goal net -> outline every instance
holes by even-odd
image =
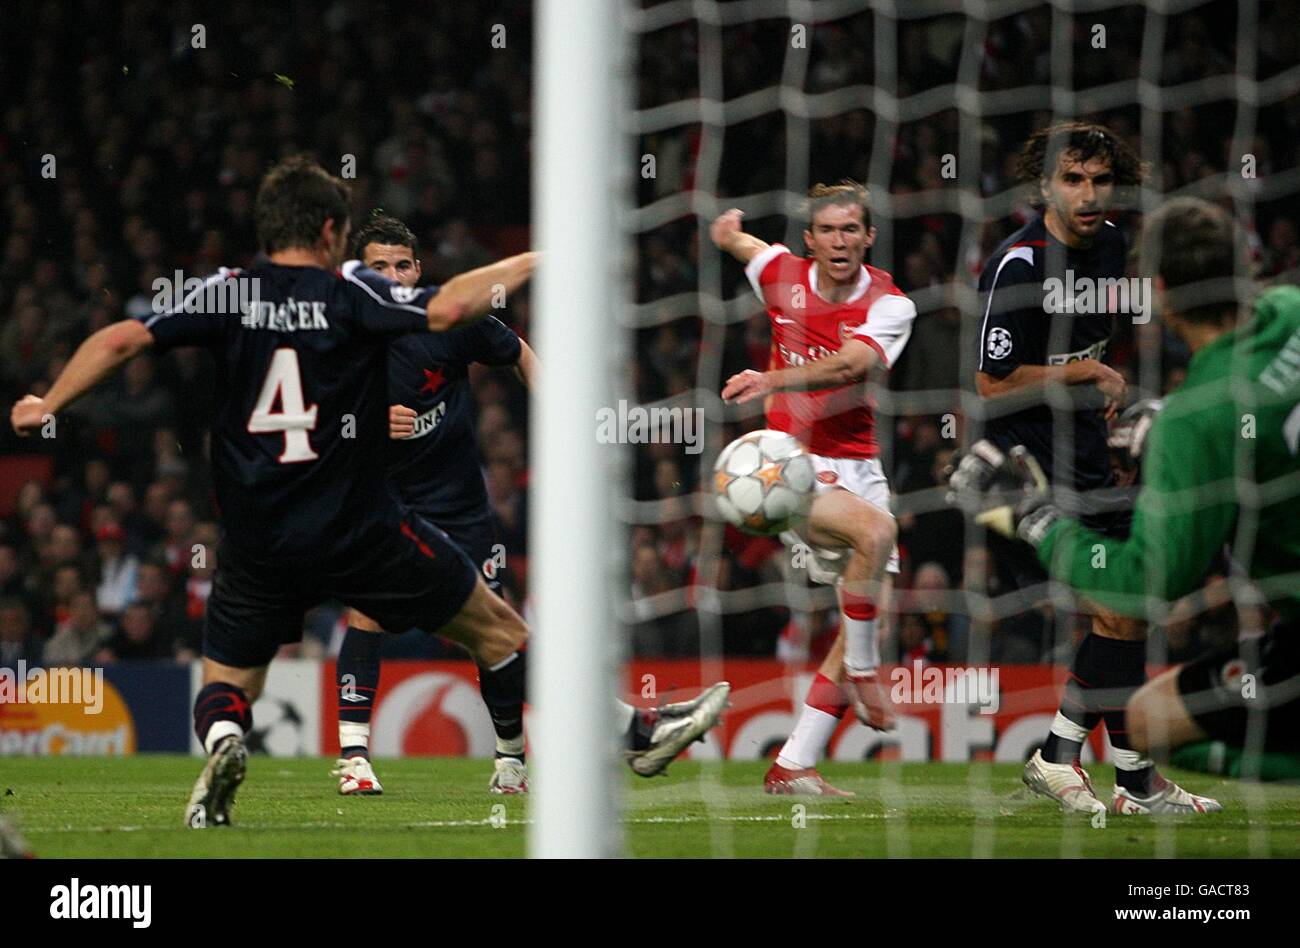
[[[1089,822],[1061,823],[1045,802],[1022,799],[1018,768],[1046,736],[1072,654],[1089,621],[1075,595],[1057,583],[1014,589],[983,534],[945,502],[945,468],[982,430],[986,414],[973,388],[982,313],[975,280],[991,251],[1033,213],[1014,177],[1014,157],[1031,132],[1057,120],[1100,121],[1151,165],[1145,185],[1122,193],[1111,218],[1131,244],[1142,215],[1173,195],[1203,196],[1229,207],[1249,238],[1254,267],[1267,279],[1294,280],[1298,262],[1297,35],[1281,4],[1198,2],[869,2],[865,0],[647,0],[623,5],[622,20],[632,51],[633,107],[626,118],[636,183],[622,226],[634,249],[633,347],[620,379],[623,415],[648,412],[644,438],[626,425],[629,461],[614,504],[627,566],[618,600],[631,651],[628,691],[646,707],[726,677],[735,687],[725,723],[687,755],[700,764],[695,782],[626,794],[621,818],[631,828],[671,797],[680,821],[707,824],[711,855],[759,855],[751,826],[783,821],[798,829],[773,855],[816,855],[847,834],[862,855],[938,854],[921,832],[935,814],[957,814],[967,828],[946,838],[943,855],[1010,854],[1023,821],[1059,827],[1060,855],[1086,854]],[[762,402],[726,406],[718,394],[732,373],[768,367],[771,342],[767,316],[736,265],[708,240],[712,218],[733,206],[745,211],[744,230],[802,253],[807,189],[848,177],[867,185],[877,235],[867,262],[888,272],[918,307],[914,330],[902,358],[870,393],[903,556],[881,645],[887,667],[998,669],[996,710],[950,693],[931,703],[915,681],[895,732],[870,732],[848,713],[824,751],[827,761],[876,763],[835,777],[858,794],[857,807],[829,808],[803,798],[764,798],[761,764],[786,738],[839,619],[833,588],[809,582],[798,549],[725,528],[712,511],[710,465],[730,439],[763,425]],[[1242,577],[1247,553],[1238,547],[1195,595],[1151,611],[1146,657],[1152,669],[1184,661],[1239,635],[1258,634],[1267,619],[1256,588]],[[1189,353],[1156,319],[1119,327],[1108,350],[1134,396],[1159,397],[1178,387]],[[1100,725],[1084,749],[1102,797],[1109,800],[1108,742]],[[1185,853],[1170,827],[1157,833],[1157,855]],[[1250,854],[1269,853],[1266,823],[1250,828]],[[1052,394],[1052,411],[1068,418],[1068,402]],[[1251,806],[1253,790],[1244,785],[1233,798]]]

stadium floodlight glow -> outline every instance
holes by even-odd
[[[529,855],[536,857],[601,857],[621,855],[618,797],[622,776],[612,702],[619,680],[614,601],[616,554],[620,542],[613,518],[612,493],[619,484],[620,449],[597,442],[597,411],[613,403],[613,369],[622,352],[621,196],[628,190],[619,122],[611,118],[624,115],[621,4],[602,0],[542,0],[536,8],[534,199],[534,246],[543,252],[536,288],[536,336],[544,370],[532,405],[530,551],[536,634],[530,645],[530,737],[535,751],[530,798]]]

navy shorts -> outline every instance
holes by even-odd
[[[1226,649],[1215,651],[1181,667],[1177,677],[1178,690],[1188,712],[1210,738],[1238,748],[1246,746],[1248,738],[1259,740],[1264,751],[1300,752],[1300,620],[1287,624],[1280,624],[1263,636],[1243,640]],[[1258,736],[1252,735],[1251,726],[1259,727]]]
[[[314,557],[291,560],[265,560],[225,543],[221,547],[206,615],[203,655],[228,666],[246,668],[266,666],[282,645],[302,641],[304,612],[323,601],[333,598],[364,613],[389,631],[418,627],[436,631],[461,610],[476,585],[479,569],[446,533],[416,513],[406,512],[404,516],[377,521],[345,552],[330,552]]]
[[[417,508],[418,513],[427,520],[437,524],[446,534],[467,556],[480,573],[491,590],[500,596],[502,585],[502,576],[506,563],[503,547],[498,545],[495,526],[490,516],[463,523],[444,523],[435,515]]]

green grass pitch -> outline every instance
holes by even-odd
[[[628,773],[625,790],[626,852],[637,857],[1233,857],[1300,856],[1300,787],[1250,784],[1170,770],[1166,772],[1189,788],[1218,797],[1226,806],[1222,814],[1166,820],[1109,816],[1103,828],[1082,817],[1064,816],[1047,801],[1025,796],[1014,764],[826,764],[822,772],[834,783],[859,794],[853,799],[771,797],[760,791],[765,762],[675,763],[667,778],[639,779]],[[342,798],[336,794],[330,760],[254,757],[232,813],[234,827],[192,832],[181,825],[185,800],[202,763],[197,757],[146,755],[122,758],[0,758],[0,810],[13,814],[39,857],[519,857],[525,852],[526,798],[490,796],[486,791],[490,761],[429,758],[376,761],[386,794],[377,798]],[[1105,778],[1107,768],[1094,764],[1094,777]],[[1108,798],[1109,786],[1101,778],[1098,791]]]

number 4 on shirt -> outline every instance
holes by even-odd
[[[318,405],[305,406],[297,352],[293,348],[277,348],[271,361],[256,404],[247,424],[247,430],[253,434],[283,433],[285,441],[283,451],[277,460],[281,463],[296,463],[318,459],[311,447],[307,433],[315,429]],[[278,399],[281,411],[273,412]]]

